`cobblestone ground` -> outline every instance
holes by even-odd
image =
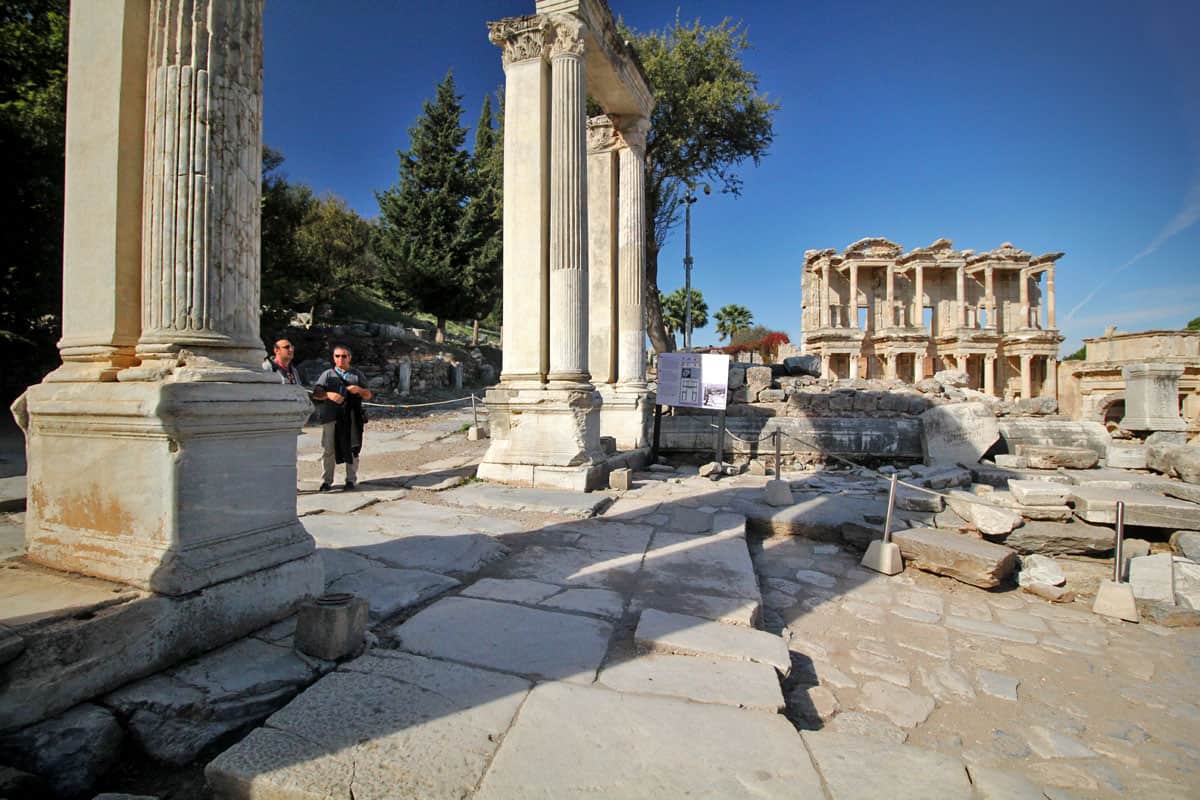
[[[1099,797],[1179,798],[1200,796],[1200,630],[1115,622],[1092,614],[1085,602],[1055,605],[1015,589],[987,591],[911,569],[890,579],[860,568],[856,555],[837,546],[775,536],[750,544],[764,598],[766,627],[788,639],[795,668],[786,686],[789,716],[802,728],[823,728],[907,742],[962,757],[967,763],[1021,772],[1036,782]]]

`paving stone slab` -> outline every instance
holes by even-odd
[[[654,529],[652,525],[611,520],[607,518],[597,518],[577,522],[573,521],[552,526],[554,532],[568,534],[563,541],[568,543],[573,547],[598,553],[642,554],[649,545]]]
[[[333,668],[334,664],[302,655],[289,646],[272,644],[248,637],[183,665],[122,688],[104,697],[104,703],[117,711],[144,751],[157,760],[178,765],[189,764],[208,746],[226,734],[264,719],[319,677]]]
[[[526,798],[620,798],[624,800],[659,800],[666,797],[692,797],[821,798],[821,782],[792,726],[784,717],[668,698],[620,693],[598,688],[550,683],[536,686],[500,748],[475,797],[479,800],[522,800]]]
[[[734,660],[758,662],[774,666],[782,675],[787,676],[791,663],[786,644],[782,638],[766,632],[653,609],[646,609],[641,614],[635,634],[635,642],[640,648],[654,652],[712,656]]]
[[[1125,505],[1125,524],[1130,525],[1173,529],[1186,528],[1200,528],[1200,505],[1193,503],[1140,490],[1117,490],[1087,485],[1073,487],[1072,492],[1076,515],[1088,522],[1106,524],[1116,524],[1116,501],[1123,501]]]
[[[539,605],[547,608],[584,613],[609,619],[619,619],[623,612],[625,603],[623,595],[606,589],[588,588],[569,589],[541,601]]]
[[[859,700],[859,705],[863,711],[878,713],[886,717],[894,724],[903,728],[913,728],[924,722],[936,706],[933,698],[894,684],[877,681],[869,681],[863,685]]]
[[[329,492],[301,495],[297,497],[297,515],[302,517],[312,514],[329,513],[348,514],[371,505],[381,500],[373,493],[353,491],[355,492],[342,492]]]
[[[442,492],[462,485],[470,474],[447,474],[441,472],[416,476],[406,481],[405,486],[410,489],[422,489],[434,492]]]
[[[349,573],[327,584],[327,592],[347,592],[367,600],[371,620],[382,620],[409,608],[417,606],[460,585],[456,579],[431,571],[374,566],[361,571]]]
[[[1033,644],[1037,643],[1037,638],[1033,633],[1021,629],[986,621],[957,616],[947,616],[944,621],[946,626],[961,633],[983,636],[1008,641],[1026,644]]]
[[[562,590],[560,586],[526,579],[502,579],[486,578],[475,582],[464,589],[460,595],[479,599],[528,604],[534,605]]]
[[[827,732],[842,734],[856,738],[866,738],[881,742],[900,744],[904,742],[908,734],[905,730],[878,716],[858,711],[843,711],[835,716],[826,727]]]
[[[599,492],[585,493],[552,489],[510,487],[494,484],[476,483],[449,491],[443,496],[447,502],[459,506],[486,509],[545,512],[577,517],[592,517],[602,512],[613,500],[612,496]]]
[[[591,681],[605,655],[613,628],[610,623],[587,617],[463,597],[451,597],[440,600],[391,631],[405,651],[542,679]]]
[[[572,547],[555,547],[529,546],[515,553],[489,570],[489,574],[499,577],[535,580],[566,586],[578,586],[619,590],[631,588],[641,567],[642,553],[628,554],[612,553],[601,559],[591,552]]]
[[[733,532],[701,537],[659,532],[654,537],[644,557],[639,578],[639,588],[650,591],[659,590],[676,590],[682,587],[697,593],[735,597],[759,601],[760,595],[757,580],[744,537]]]
[[[630,601],[630,611],[638,613],[646,609],[653,609],[702,618],[716,622],[753,628],[758,624],[763,606],[758,600],[664,589],[657,591],[638,591]]]
[[[22,511],[26,508],[27,478],[24,474],[10,477],[0,478],[0,512],[7,512]]]
[[[1045,800],[1046,796],[1038,786],[1021,774],[982,766],[968,765],[967,767],[970,779],[980,800]]]
[[[761,710],[775,713],[783,710],[784,702],[779,680],[774,668],[764,664],[684,655],[646,654],[603,668],[596,683],[615,691],[640,694],[664,695],[695,701]]]
[[[981,588],[994,588],[1008,578],[1018,563],[1017,555],[1012,549],[952,532],[927,528],[915,528],[896,532],[892,536],[899,547],[906,563],[919,569],[944,575]]]
[[[1069,488],[1061,484],[1047,481],[1025,480],[1009,480],[1008,489],[1018,502],[1026,505],[1037,506],[1057,506],[1065,504],[1068,500],[1070,493]]]
[[[25,552],[25,534],[23,520],[19,523],[14,517],[22,516],[13,514],[0,516],[0,561],[20,555]]]
[[[969,800],[972,796],[972,789],[964,766],[959,759],[930,750],[826,731],[805,731],[801,734],[824,780],[830,800],[926,800],[931,797],[940,800]]]
[[[213,791],[220,797],[325,798],[344,800],[383,800],[396,797],[461,798],[469,795],[480,779],[530,686],[519,678],[400,653],[372,652],[316,683],[242,741],[210,762],[205,774]]]

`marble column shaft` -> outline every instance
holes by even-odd
[[[988,265],[985,269],[985,298],[984,305],[987,309],[987,328],[993,329],[997,327],[997,322],[995,318],[995,307],[996,309],[994,290],[994,268]]]
[[[1054,276],[1055,271],[1052,264],[1046,271],[1046,292],[1045,303],[1047,311],[1047,329],[1056,329],[1055,293]]]
[[[142,331],[137,350],[140,358],[171,357],[184,348],[224,363],[250,365],[262,357],[259,337],[260,201],[262,80],[262,0],[152,0],[147,89],[142,250]]]
[[[912,327],[923,327],[924,323],[924,284],[923,267],[919,265],[914,267],[914,283],[915,281]]]
[[[1031,326],[1030,321],[1030,307],[1029,284],[1031,276],[1024,271],[1020,271],[1018,280],[1019,282],[1019,300],[1021,319],[1020,328],[1027,328]]]
[[[960,266],[956,272],[956,301],[958,321],[960,327],[967,327],[967,311],[965,299],[965,268]]]
[[[850,316],[849,327],[854,328],[858,328],[858,264],[851,264],[849,270],[850,282],[848,306]]]
[[[996,357],[988,355],[983,357],[983,390],[986,394],[995,395],[995,369]]]
[[[1032,396],[1032,355],[1022,354],[1020,357],[1020,365],[1021,397],[1027,399]]]
[[[614,383],[617,379],[619,325],[618,314],[619,211],[618,178],[618,139],[611,119],[605,114],[588,120],[588,211],[589,339],[588,370],[595,385]]]
[[[831,327],[830,316],[830,293],[829,278],[830,268],[827,262],[822,265],[821,271],[820,306],[820,327]]]
[[[886,275],[886,305],[884,322],[884,326],[888,328],[895,326],[895,296],[894,291],[895,275],[893,267],[888,265]],[[894,377],[893,374],[888,377]]]
[[[649,122],[642,117],[622,121],[620,128],[623,146],[619,151],[619,196],[618,363],[618,382],[638,388],[645,387],[645,316],[644,303],[646,280],[645,151]]]
[[[584,24],[573,16],[555,16],[552,21],[554,37],[550,46],[551,76],[551,158],[550,181],[550,360],[548,380],[568,388],[575,385],[588,386],[590,377],[587,371],[587,236],[585,79],[584,72]]]
[[[544,57],[546,44],[546,18],[529,15],[490,23],[489,39],[502,49],[505,78],[504,170],[503,245],[502,329],[503,359],[501,382],[507,385],[541,387],[549,370],[549,284],[548,280],[549,184],[546,178],[550,168],[550,67]]]

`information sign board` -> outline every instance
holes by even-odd
[[[660,405],[726,410],[728,387],[729,354],[671,353],[661,353],[658,357],[658,383],[656,403]]]

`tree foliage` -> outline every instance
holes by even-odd
[[[1062,360],[1069,361],[1073,361],[1077,360],[1081,361],[1086,359],[1086,344],[1074,352],[1067,356]]]
[[[667,296],[658,293],[659,302],[663,312],[663,320],[668,330],[668,335],[674,337],[675,332],[682,334],[684,330],[687,311],[685,301],[686,296],[684,288],[680,287]],[[708,323],[708,309],[707,304],[699,290],[692,286],[691,291],[691,328],[693,332],[697,329],[705,327]]]
[[[0,0],[0,173],[3,177],[0,193],[0,359],[5,365],[0,390],[5,404],[28,384],[36,381],[58,360],[55,345],[60,331],[68,0]]]
[[[470,295],[464,313],[475,319],[492,315],[498,309],[501,292],[502,239],[503,229],[503,163],[502,130],[496,127],[490,96],[486,94],[476,128],[474,147],[470,162],[471,198],[467,205],[463,221],[463,235],[470,253],[469,264],[460,290]]]
[[[715,26],[704,26],[698,20],[686,26],[677,16],[673,24],[659,31],[636,33],[621,23],[623,35],[629,40],[644,66],[656,100],[646,145],[647,281],[647,331],[657,352],[672,349],[658,301],[658,254],[679,220],[681,202],[688,185],[704,180],[715,185],[724,193],[740,195],[742,183],[738,170],[748,161],[757,166],[773,141],[773,116],[779,105],[760,92],[757,75],[744,67],[741,59],[750,46],[744,25],[726,20]]]
[[[1200,330],[1200,317],[1196,317],[1189,321],[1186,326],[1186,330]]]
[[[483,188],[486,179],[493,179],[496,142],[484,131],[484,154],[476,165],[463,147],[467,130],[461,124],[461,96],[457,94],[452,73],[448,73],[436,89],[434,100],[424,102],[422,115],[410,130],[410,148],[399,152],[399,178],[395,185],[376,194],[381,214],[374,247],[381,264],[384,294],[394,301],[407,296],[421,310],[437,317],[437,341],[444,341],[446,321],[482,316],[495,304],[494,292],[499,270],[499,240],[492,227],[498,215],[498,198]],[[490,119],[490,104],[484,108]]]
[[[748,328],[753,323],[753,315],[746,307],[736,304],[727,304],[717,311],[715,317],[718,323],[716,329],[720,339],[728,338],[731,342],[738,331]]]
[[[261,230],[261,319],[265,337],[268,341],[274,338],[274,330],[285,325],[300,307],[299,294],[301,288],[294,270],[299,260],[297,234],[315,200],[310,187],[289,182],[282,170],[284,155],[264,145],[262,165]]]

